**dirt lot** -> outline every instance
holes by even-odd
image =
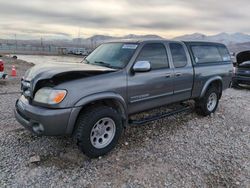
[[[0,95],[0,187],[23,187],[27,186],[38,187],[119,187],[216,187],[250,187],[250,90],[244,89],[237,90],[229,88],[224,94],[220,103],[218,111],[210,117],[202,117],[193,113],[178,115],[139,127],[129,127],[124,133],[117,148],[106,156],[92,161],[80,153],[69,138],[63,137],[40,137],[34,136],[17,123],[13,115],[13,109],[15,101],[20,94],[10,94]],[[23,62],[5,59],[8,63],[7,70],[15,63],[19,75],[17,79],[13,79],[6,81],[0,81],[0,93],[19,91],[19,78],[30,65]],[[39,162],[35,163],[31,162],[33,155]]]

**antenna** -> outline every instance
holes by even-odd
[[[43,38],[41,36],[41,47],[43,47]]]
[[[17,51],[17,38],[16,34],[14,34],[15,38],[15,45]]]
[[[14,34],[15,42],[14,55],[16,53],[17,49],[17,38],[16,34]]]
[[[78,29],[78,38],[80,38],[80,26]]]

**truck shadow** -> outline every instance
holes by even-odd
[[[185,128],[186,124],[188,121],[198,117],[200,116],[196,115],[195,111],[193,109],[193,111],[186,113],[177,114],[166,118],[161,119],[142,125],[132,125],[128,127],[125,131],[124,135],[122,137],[121,142],[126,142],[128,141],[133,149],[137,149],[148,142],[153,142],[160,136],[164,136],[165,139],[168,139],[179,131],[180,131],[184,128]],[[167,109],[169,108],[164,107],[159,110],[162,112],[169,110]],[[145,113],[143,113],[144,117]]]
[[[63,169],[85,168],[89,168],[89,164],[94,164],[98,165],[100,160],[96,159],[90,159],[80,152],[75,144],[71,138],[67,137],[38,137],[33,135],[27,131],[23,129],[24,130],[17,130],[20,132],[18,140],[24,144],[24,149],[29,151],[29,156],[36,155],[40,155],[41,161],[36,164],[28,164],[31,168],[36,167],[36,165],[47,167],[55,166],[56,168]],[[168,140],[172,136],[173,136],[186,127],[186,123],[191,120],[198,117],[200,117],[193,112],[189,113],[186,113],[174,115],[167,118],[162,119],[148,123],[144,125],[136,126],[129,126],[125,129],[117,147],[111,152],[105,156],[103,156],[101,160],[120,162],[115,161],[117,156],[121,156],[126,157],[126,153],[130,151],[135,151],[140,150],[141,147],[147,147],[150,142],[150,147],[159,142],[158,137],[164,137],[164,140]],[[152,113],[159,112],[163,112],[169,109],[163,106],[162,108],[146,112],[138,115],[141,116],[146,116]]]

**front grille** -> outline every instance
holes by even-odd
[[[239,67],[236,73],[237,77],[238,76],[250,77],[250,69],[240,68]]]

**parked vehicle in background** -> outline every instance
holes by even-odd
[[[68,135],[73,136],[82,152],[91,157],[97,157],[105,154],[114,148],[124,128],[130,124],[141,124],[184,111],[186,106],[165,114],[157,115],[144,119],[135,120],[131,119],[131,115],[161,106],[193,99],[196,103],[196,108],[198,113],[206,116],[216,111],[223,90],[227,89],[231,83],[233,68],[229,52],[224,44],[203,42],[182,42],[159,40],[142,40],[140,41],[121,41],[102,44],[97,48],[80,64],[52,65],[38,65],[27,71],[22,80],[22,95],[16,103],[15,116],[20,123],[35,134],[42,135]]]
[[[245,85],[250,85],[250,51],[244,51],[239,53],[238,53],[236,57],[236,61],[234,69],[233,81],[232,84],[233,87],[237,87],[242,84]]]
[[[4,71],[4,63],[1,59],[0,61],[0,79],[6,79],[7,77],[7,75]]]
[[[68,54],[79,55],[85,56],[89,54],[89,51],[87,49],[83,48],[71,48],[69,49],[68,50]]]

